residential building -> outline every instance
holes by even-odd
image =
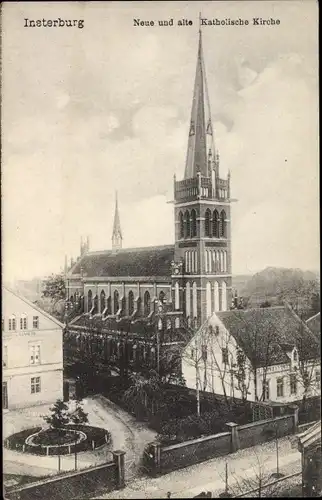
[[[44,403],[52,403],[63,396],[63,350],[62,346],[63,326],[60,322],[37,307],[27,299],[8,289],[3,287],[2,292],[2,399],[3,409],[12,409],[26,407]]]
[[[234,310],[214,313],[197,332],[184,350],[182,360],[182,371],[188,387],[251,401],[266,401],[284,403],[298,401],[304,396],[309,397],[320,395],[320,342],[307,326],[288,305],[280,307],[261,308],[245,310]]]

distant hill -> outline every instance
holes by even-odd
[[[249,306],[260,305],[263,301],[268,301],[273,305],[283,303],[283,300],[291,301],[295,299],[303,302],[304,300],[311,301],[313,295],[319,293],[319,277],[317,273],[310,271],[304,271],[300,269],[269,267],[253,275],[250,279],[246,280],[244,286],[238,290],[238,294],[245,297],[249,297]]]

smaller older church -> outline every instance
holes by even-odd
[[[220,157],[215,145],[215,136],[211,116],[202,44],[202,36],[200,30],[190,123],[188,127],[188,136],[184,176],[182,180],[174,180],[174,210],[175,240],[173,245],[138,248],[123,248],[123,237],[117,197],[116,198],[111,250],[90,252],[88,241],[82,245],[80,259],[66,272],[66,284],[69,301],[78,312],[78,318],[73,325],[82,324],[82,316],[98,317],[107,324],[112,320],[115,327],[125,319],[130,321],[134,329],[136,324],[151,325],[157,315],[160,327],[173,330],[180,329],[187,325],[197,329],[215,311],[225,311],[230,308],[232,299],[231,282],[232,278],[231,263],[230,176],[226,179],[220,178]]]

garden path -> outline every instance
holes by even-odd
[[[103,396],[99,395],[84,399],[84,409],[88,414],[89,424],[107,429],[111,432],[112,438],[111,446],[88,452],[78,453],[78,469],[84,468],[111,460],[109,450],[118,449],[126,452],[126,472],[129,479],[138,476],[140,462],[145,445],[155,439],[155,433],[147,428],[144,424],[137,423],[133,417]],[[39,476],[51,475],[57,473],[58,467],[58,456],[39,457],[31,454],[17,452],[4,448],[3,452],[4,468],[5,473]],[[31,427],[43,424],[43,416],[48,414],[50,404],[10,411],[4,414],[3,421],[3,439],[11,434]],[[74,470],[74,455],[61,456],[61,470]]]

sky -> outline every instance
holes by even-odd
[[[231,170],[232,210],[232,258],[233,274],[253,273],[268,266],[289,267],[317,270],[319,266],[318,91],[317,5],[314,0],[273,2],[69,2],[6,3],[2,4],[2,238],[3,272],[6,280],[25,279],[60,271],[66,256],[78,257],[81,236],[89,236],[91,250],[110,249],[116,189],[118,195],[124,247],[170,244],[174,242],[173,193],[173,174],[182,179],[184,171],[197,53],[199,10],[206,19],[249,19],[249,26],[203,26],[203,46],[216,147],[220,154],[220,172],[223,177]],[[24,27],[25,19],[84,19],[84,28]],[[143,20],[174,20],[174,26],[134,26],[133,18]],[[279,26],[252,26],[252,17],[280,19]],[[191,26],[177,26],[177,20],[193,20]]]

